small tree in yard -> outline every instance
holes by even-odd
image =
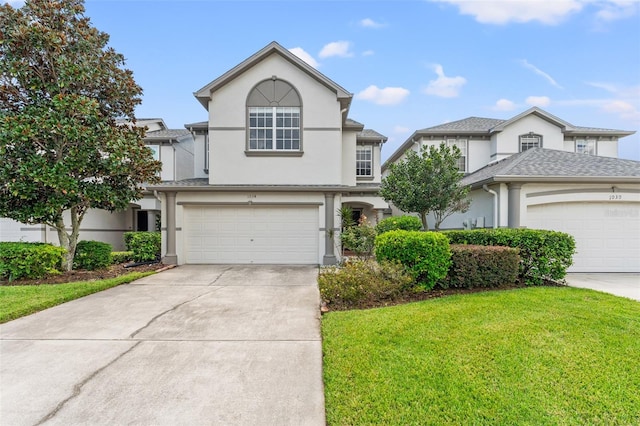
[[[443,220],[455,212],[466,212],[471,204],[468,198],[469,187],[459,185],[463,175],[458,168],[457,162],[461,155],[460,151],[456,146],[448,147],[443,143],[439,147],[433,146],[423,147],[420,153],[408,149],[405,160],[390,165],[388,176],[382,180],[380,194],[386,201],[391,203],[404,212],[420,214],[424,230],[428,230],[427,215],[432,212],[435,220],[434,229],[438,230]]]
[[[135,82],[131,71],[124,69],[124,57],[107,46],[109,36],[91,26],[82,0],[27,0],[22,8],[0,5],[0,216],[31,224],[45,224],[57,229],[60,245],[66,249],[65,269],[71,270],[81,222],[89,208],[95,208],[113,211],[126,209],[130,201],[142,198],[142,182],[156,183],[160,166],[142,140],[144,129],[116,124],[116,117],[135,123],[134,108],[140,101],[142,90]],[[70,223],[65,223],[63,212],[68,212]]]

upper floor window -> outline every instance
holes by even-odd
[[[578,139],[575,143],[575,153],[582,153],[592,155],[596,155],[596,141],[593,139]]]
[[[277,79],[274,75],[272,79],[264,80],[252,89],[247,100],[248,122],[248,136],[247,147],[249,151],[301,151],[302,147],[301,128],[301,101],[298,93],[289,83]]]
[[[520,142],[520,152],[523,152],[529,149],[534,148],[542,147],[542,136],[536,134],[531,133],[519,136]]]
[[[460,157],[458,160],[458,168],[460,172],[467,172],[466,162],[467,163],[467,139],[447,139],[447,146],[450,147],[456,146],[460,152]]]
[[[369,177],[373,176],[373,150],[371,145],[358,145],[356,148],[356,177]]]

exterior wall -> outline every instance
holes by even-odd
[[[162,169],[160,174],[161,180],[166,181],[171,181],[175,180],[175,156],[174,147],[170,145],[166,145],[162,144],[164,145],[160,145],[160,160],[162,163]]]
[[[530,133],[531,132],[535,134],[542,135],[542,147],[547,149],[564,150],[564,136],[559,127],[535,115],[531,114],[524,117],[508,126],[501,132],[497,135],[497,154],[514,154],[520,152],[519,141],[519,136]]]
[[[472,201],[470,208],[466,213],[455,213],[444,220],[440,226],[441,229],[463,229],[465,221],[469,220],[474,223],[473,227],[483,228],[489,228],[493,227],[493,196],[482,189],[478,189],[470,192],[470,197]],[[428,214],[427,219],[430,229],[434,229],[435,221],[433,214]]]
[[[342,184],[354,186],[356,182],[356,132],[350,131],[343,131],[342,138]]]
[[[612,141],[597,141],[597,147],[596,151],[598,156],[618,158],[618,140]]]
[[[215,92],[209,105],[210,141],[210,164],[209,183],[216,184],[342,184],[342,122],[339,103],[334,93],[277,54],[272,54],[261,62]],[[288,82],[298,90],[302,101],[302,145],[303,155],[299,157],[283,156],[249,156],[245,154],[247,117],[246,100],[249,93],[258,82],[275,76]]]
[[[206,140],[208,136],[203,134],[197,134],[194,136],[193,149],[194,154],[193,165],[193,177],[198,178],[204,178],[208,177],[208,172],[204,171],[209,165],[205,163],[206,145]]]
[[[8,218],[0,218],[0,241],[7,242],[18,242],[22,241],[27,242],[46,242],[45,237],[44,225],[27,225]]]
[[[175,161],[176,161],[175,180],[181,180],[194,177],[194,141],[190,138],[188,139],[184,139],[174,145]]]
[[[491,142],[487,139],[470,139],[468,142],[467,165],[467,172],[470,173],[475,171],[487,165],[491,160]]]

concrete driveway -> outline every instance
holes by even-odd
[[[37,424],[86,425],[325,425],[322,371],[322,355],[318,303],[317,267],[253,266],[182,266],[13,321],[0,326],[0,424],[5,425],[33,425]]]
[[[568,273],[565,279],[569,286],[592,289],[640,301],[640,273]]]

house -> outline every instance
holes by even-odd
[[[339,207],[347,205],[376,222],[389,206],[377,194],[381,180],[381,148],[387,138],[348,117],[352,94],[277,43],[273,42],[194,93],[195,97],[208,112],[208,121],[185,125],[194,135],[194,177],[150,186],[162,200],[163,262],[171,264],[247,263],[266,264],[334,264],[338,257]]]
[[[114,250],[124,250],[124,243],[123,236],[124,232],[139,230],[139,231],[156,230],[161,208],[159,199],[152,192],[147,191],[142,199],[130,203],[129,208],[124,211],[111,213],[105,210],[93,209],[87,212],[80,228],[79,240],[95,240],[110,243]],[[147,146],[153,150],[155,159],[162,162],[161,180],[165,181],[182,179],[193,176],[194,162],[193,148],[194,140],[192,133],[185,129],[169,129],[162,118],[143,118],[136,121],[137,126],[146,127],[145,142]],[[58,243],[58,237],[55,229],[44,225],[28,225],[6,218],[0,218],[0,241],[17,241]],[[124,121],[118,121],[122,125],[129,124]]]
[[[640,272],[640,162],[616,158],[618,140],[635,132],[575,126],[539,108],[534,107],[508,120],[472,117],[417,131],[382,165],[383,174],[391,163],[402,160],[405,152],[410,149],[418,150],[423,146],[444,143],[458,146],[463,153],[458,167],[466,174],[461,183],[471,186],[472,207],[465,213],[452,215],[441,224],[442,229],[497,227],[548,229],[566,232],[575,237],[577,250],[571,272]]]

